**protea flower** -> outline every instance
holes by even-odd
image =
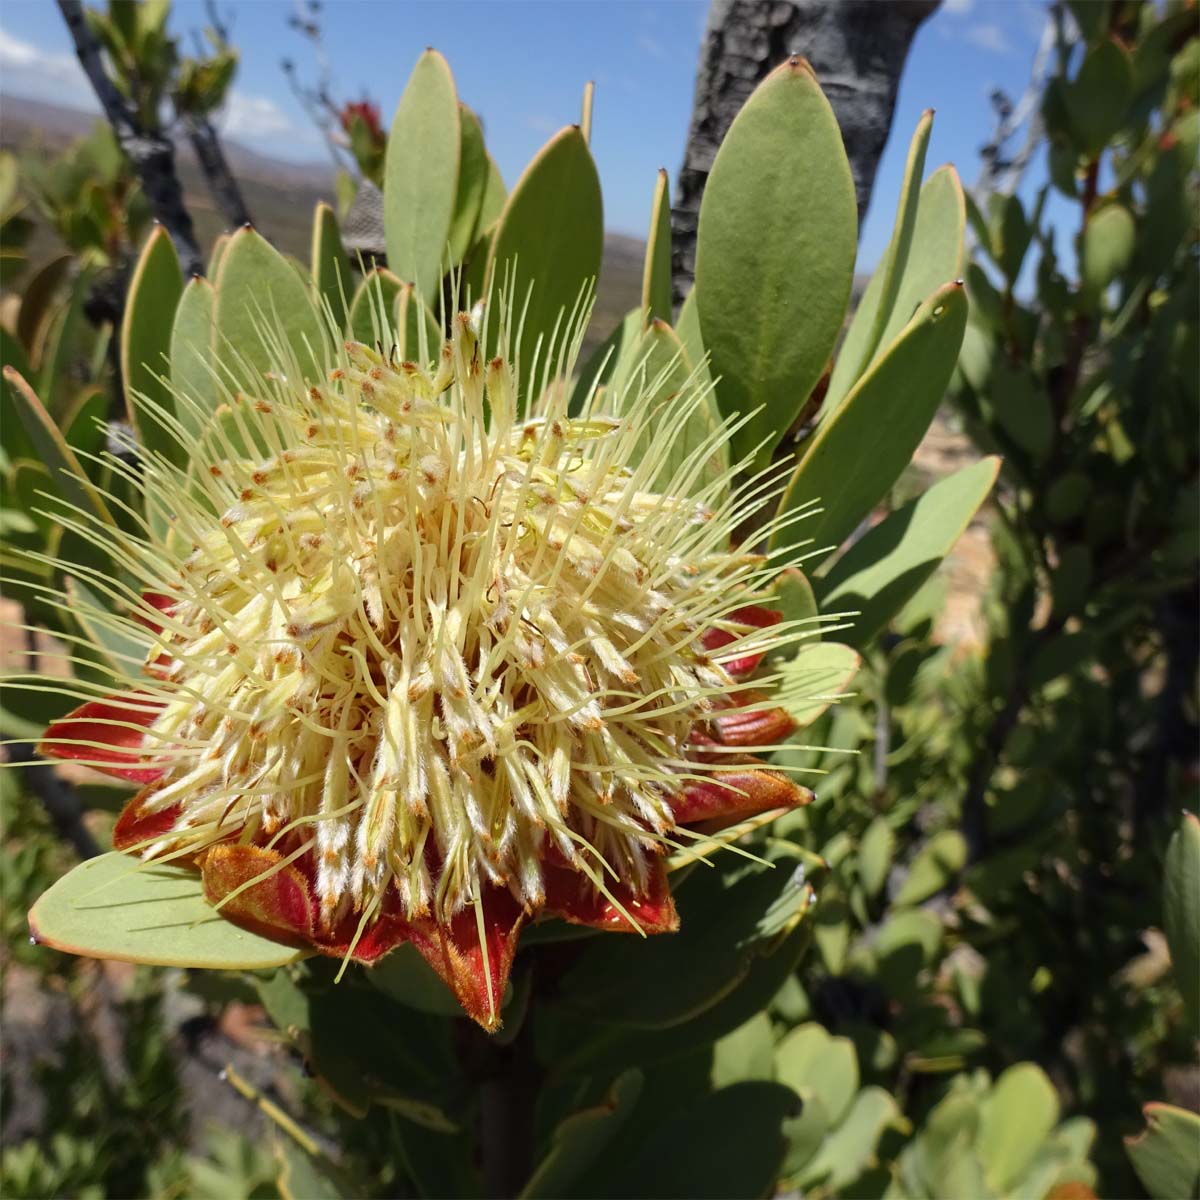
[[[202,874],[206,897],[231,920],[364,965],[411,941],[483,1026],[494,1029],[522,924],[546,915],[614,932],[665,933],[678,927],[664,859],[751,815],[804,803],[809,793],[748,752],[786,739],[794,722],[750,680],[767,654],[799,633],[763,602],[772,567],[730,536],[775,491],[764,475],[731,489],[732,473],[705,474],[728,431],[719,428],[663,478],[672,443],[705,395],[693,386],[652,410],[634,394],[610,418],[595,399],[569,417],[565,397],[578,336],[557,371],[543,369],[541,396],[523,417],[507,352],[483,362],[484,332],[464,313],[430,367],[400,361],[360,343],[345,343],[327,379],[312,387],[276,338],[282,368],[252,394],[229,392],[230,410],[196,436],[203,415],[185,395],[176,399],[187,470],[149,455],[140,484],[151,507],[170,515],[171,533],[142,540],[96,529],[116,559],[145,582],[116,623],[151,627],[154,647],[116,693],[91,700],[49,728],[41,749],[143,785],[116,823],[115,847],[151,859],[191,862]]]

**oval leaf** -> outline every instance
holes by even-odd
[[[199,873],[174,866],[140,862],[127,855],[113,852],[82,862],[40,897],[29,915],[30,929],[38,941],[66,952],[89,957],[168,966],[252,970],[284,965],[304,957],[305,952],[242,929],[218,915],[204,897]]]
[[[657,318],[669,324],[672,318],[671,218],[668,189],[668,175],[665,169],[660,169],[657,176],[652,207],[649,235],[646,244],[642,283],[641,304],[648,322]]]
[[[933,172],[921,189],[910,251],[888,316],[870,362],[874,364],[909,323],[922,302],[938,288],[961,279],[965,271],[965,238],[966,212],[964,194],[958,175],[953,166],[944,166]]]
[[[442,54],[427,49],[418,60],[398,105],[389,136],[384,167],[384,232],[389,266],[397,275],[415,284],[426,301],[437,295],[458,193],[462,137],[459,102],[450,69]]]
[[[397,296],[395,304],[395,326],[398,338],[396,350],[400,360],[427,361],[437,356],[443,343],[443,333],[434,315],[416,292],[412,284],[403,284]]]
[[[857,673],[861,662],[859,654],[848,646],[833,642],[812,642],[801,646],[792,658],[779,666],[782,677],[779,701],[801,728],[811,724],[837,700],[844,697],[847,689]]]
[[[175,247],[164,227],[156,225],[145,245],[131,280],[121,328],[121,366],[128,410],[140,442],[147,449],[175,462],[182,460],[182,451],[168,425],[175,408],[169,383],[162,378],[170,374],[169,354],[174,317],[183,291],[183,280]]]
[[[460,104],[461,148],[457,192],[449,235],[451,265],[459,264],[472,246],[479,228],[479,214],[489,182],[490,163],[485,146],[482,127],[474,111]]]
[[[865,533],[816,583],[821,610],[828,612],[858,612],[851,629],[842,634],[851,645],[864,647],[910,599],[951,550],[994,485],[1001,460],[990,456],[941,480],[921,496],[892,513]]]
[[[718,152],[704,192],[698,226],[695,275],[699,321],[713,376],[718,379],[717,402],[724,416],[758,412],[733,438],[735,459],[758,449],[761,460],[789,427],[823,373],[842,325],[851,286],[858,225],[854,187],[836,119],[807,62],[793,56],[762,81],[736,118]]]
[[[933,110],[925,110],[911,141],[891,240],[859,303],[836,360],[825,402],[826,411],[832,411],[870,363],[879,345],[886,324],[895,305],[900,283],[907,267],[915,230],[924,165],[933,121]]]
[[[393,272],[385,268],[375,268],[365,276],[354,295],[350,308],[349,329],[351,339],[373,346],[390,344],[394,331],[392,325],[396,305],[404,284]]]
[[[643,1077],[641,1070],[626,1070],[614,1080],[607,1095],[601,1103],[574,1113],[564,1119],[555,1130],[550,1150],[520,1193],[521,1200],[564,1196],[589,1169],[632,1113],[642,1090]]]
[[[347,317],[347,299],[352,293],[354,281],[341,237],[336,215],[330,205],[322,201],[317,204],[313,224],[311,255],[311,273],[318,301],[328,305],[338,329],[345,329]]]
[[[539,375],[547,355],[547,344],[558,321],[570,315],[586,286],[593,286],[599,274],[603,250],[603,215],[600,182],[592,156],[579,128],[572,125],[556,134],[530,163],[507,200],[492,244],[487,275],[491,290],[504,286],[508,276],[511,303],[519,314],[529,298],[518,347],[519,401],[526,409],[534,398],[529,391],[534,381],[534,353],[540,336],[545,338],[537,367]]]
[[[911,323],[862,378],[836,413],[819,427],[793,475],[781,503],[781,512],[818,499],[822,510],[803,522],[802,532],[818,547],[839,546],[899,477],[931,423],[954,368],[966,325],[967,305],[963,287],[953,283],[936,291],[920,308]]]
[[[988,1182],[999,1194],[1009,1194],[1032,1160],[1039,1147],[1058,1121],[1059,1105],[1057,1094],[1050,1080],[1036,1063],[1017,1063],[1003,1072],[981,1104],[976,1142],[977,1154]]]
[[[5,366],[2,371],[18,418],[41,463],[49,469],[58,494],[71,505],[94,515],[110,525],[114,523],[108,508],[93,486],[60,430],[25,379],[11,367]]]
[[[1157,1200],[1177,1200],[1181,1197],[1194,1197],[1200,1188],[1200,1115],[1165,1103],[1149,1103],[1142,1108],[1148,1127],[1136,1137],[1126,1139],[1126,1151],[1138,1176],[1149,1195]]]
[[[288,368],[292,365],[279,362],[268,341],[280,334],[303,378],[311,379],[323,374],[322,358],[325,345],[325,327],[311,300],[308,288],[290,263],[249,226],[235,233],[222,257],[214,310],[214,360],[223,367],[222,382],[232,377],[237,387],[252,391],[260,388],[263,374]]]
[[[1179,828],[1173,836],[1167,850],[1164,878],[1164,924],[1170,950],[1174,976],[1184,999],[1193,1033],[1200,1029],[1200,821],[1193,813],[1185,813]]]
[[[212,338],[215,296],[214,289],[207,279],[197,276],[191,280],[184,289],[175,314],[170,343],[171,378],[177,420],[194,434],[198,434],[207,424],[207,419],[219,405],[218,383],[211,366]]]

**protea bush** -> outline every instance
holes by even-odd
[[[134,275],[120,346],[133,435],[111,428],[106,445],[64,441],[28,383],[6,368],[21,426],[44,464],[37,505],[55,536],[23,545],[13,576],[27,609],[63,636],[74,678],[21,679],[32,707],[50,719],[40,747],[137,785],[115,825],[112,853],[80,865],[40,899],[29,920],[37,940],[77,954],[247,973],[272,1018],[343,1112],[365,1121],[392,1174],[425,1194],[708,1194],[719,1165],[722,1194],[761,1194],[782,1175],[799,1180],[822,1146],[783,1067],[730,1078],[703,1065],[715,1042],[751,1021],[786,985],[807,943],[825,864],[805,843],[802,806],[813,800],[803,730],[852,686],[861,650],[931,574],[990,489],[995,459],[968,468],[892,518],[879,511],[942,400],[965,330],[962,190],[951,167],[923,178],[931,115],[915,131],[891,245],[849,328],[843,331],[857,243],[854,191],[836,122],[807,63],[791,58],[761,84],[734,124],[714,164],[700,219],[695,290],[673,314],[665,174],[655,184],[641,304],[581,363],[603,241],[601,192],[584,121],[555,135],[508,193],[440,55],[420,58],[391,125],[383,171],[388,265],[357,277],[328,206],[316,212],[311,267],[298,270],[249,227],[214,247],[208,275],[185,285],[167,234],[152,233]],[[355,1194],[350,1165],[285,1119],[287,1172],[323,1193]]]

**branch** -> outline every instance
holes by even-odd
[[[83,805],[75,789],[55,773],[47,762],[37,754],[31,743],[11,743],[8,748],[9,762],[22,765],[22,776],[28,787],[39,799],[59,835],[70,843],[81,860],[98,856],[102,851],[83,821]]]
[[[184,204],[182,191],[175,168],[175,149],[172,140],[163,133],[145,129],[134,109],[120,93],[104,68],[100,47],[88,26],[81,0],[58,0],[58,5],[74,43],[78,59],[91,84],[121,148],[133,165],[155,217],[166,229],[176,246],[186,275],[204,274],[204,264],[195,236],[191,218]]]
[[[219,208],[233,229],[253,223],[238,184],[228,165],[218,133],[206,115],[179,113],[180,119],[194,150],[209,188]]]

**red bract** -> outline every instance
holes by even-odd
[[[283,941],[370,966],[396,946],[410,942],[450,988],[468,1015],[490,1030],[496,1027],[521,928],[527,921],[551,917],[610,932],[666,933],[678,929],[679,922],[662,857],[651,860],[649,879],[641,889],[606,879],[607,895],[547,841],[543,851],[544,898],[540,905],[521,904],[506,888],[488,884],[476,905],[467,905],[446,922],[429,917],[406,918],[398,891],[391,887],[375,914],[347,913],[330,929],[323,928],[316,886],[316,857],[312,849],[288,861],[301,842],[296,834],[286,834],[275,844],[264,829],[248,844],[232,841],[212,845],[192,857],[208,899],[231,921]],[[780,740],[792,732],[795,723],[782,709],[767,708],[716,717],[694,730],[688,757],[696,764],[696,778],[684,779],[670,802],[676,825],[710,832],[759,813],[798,806],[811,800],[810,793],[744,750]],[[112,839],[117,850],[143,852],[168,839],[180,814],[179,805],[156,811],[146,809],[164,774],[162,747],[147,741],[146,731],[162,708],[146,695],[127,693],[88,703],[50,726],[40,749],[47,755],[85,761],[108,774],[147,785],[124,807]],[[778,622],[779,613],[756,608],[739,611],[734,620],[754,627]],[[711,650],[731,643],[734,636],[723,633],[704,641]],[[737,658],[740,674],[754,669],[762,655]]]

